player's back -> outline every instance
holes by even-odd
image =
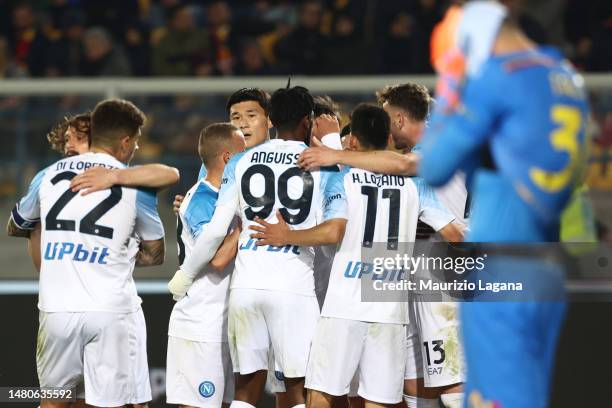
[[[402,244],[414,242],[416,234],[416,226],[421,210],[419,189],[420,179],[401,176],[378,174],[355,168],[345,167],[342,172],[347,201],[348,212],[350,216],[347,222],[344,238],[334,258],[328,289],[322,312],[323,316],[374,322],[395,323],[407,323],[407,302],[361,302],[362,285],[372,285],[373,281],[396,282],[407,278],[405,272],[386,270],[382,272],[375,272],[372,264],[367,262],[375,256],[392,257],[406,248]]]
[[[299,154],[308,147],[302,142],[274,139],[235,156],[226,166],[223,183],[235,183],[238,190],[242,229],[234,274],[231,287],[279,290],[308,295],[314,295],[313,263],[314,253],[313,248],[288,245],[283,247],[265,246],[255,246],[255,240],[249,237],[254,232],[248,228],[256,217],[275,223],[277,209],[292,229],[305,229],[317,225],[317,208],[323,208],[324,220],[332,218],[343,210],[344,196],[338,167],[311,172],[302,170],[296,165]],[[231,180],[226,180],[228,173]]]
[[[491,151],[495,165],[513,184],[515,189],[545,221],[557,218],[565,206],[575,184],[577,172],[583,154],[588,107],[582,78],[552,49],[541,48],[534,50],[495,57],[490,59],[483,75],[490,75],[495,87],[503,91],[503,95],[498,95],[496,123],[492,124],[495,135],[491,142]]]
[[[126,167],[110,155],[98,153],[88,153],[59,161],[45,170],[40,176],[39,197],[42,228],[41,244],[42,260],[40,276],[39,308],[46,312],[69,311],[97,311],[130,312],[135,310],[139,304],[133,294],[132,271],[134,258],[128,246],[135,230],[142,232],[142,238],[147,239],[148,229],[152,224],[157,239],[164,234],[157,216],[155,193],[117,186],[83,196],[70,190],[70,181],[78,174],[91,167],[121,168]]]

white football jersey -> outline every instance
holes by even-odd
[[[84,196],[69,189],[70,181],[78,174],[91,167],[122,168],[126,166],[106,153],[88,153],[61,160],[38,173],[31,183],[27,195],[17,204],[12,213],[12,218],[19,227],[28,229],[40,221],[42,226],[41,243],[41,263],[39,297],[39,309],[46,312],[77,312],[88,311],[133,312],[138,306],[132,274],[135,259],[129,243],[136,236],[146,241],[164,238],[164,230],[156,208],[156,196],[154,192],[116,186]]]
[[[343,172],[343,182],[347,197],[348,211],[351,216],[348,220],[343,241],[334,259],[330,280],[321,316],[373,322],[404,324],[408,323],[407,302],[365,302],[361,300],[362,280],[377,280],[397,282],[408,277],[393,273],[375,274],[372,267],[365,264],[362,249],[374,247],[375,243],[386,243],[386,249],[393,251],[405,243],[411,243],[415,241],[417,223],[419,219],[425,222],[437,231],[453,221],[454,217],[443,207],[430,187],[421,178],[378,174],[356,168],[344,167]]]
[[[218,342],[227,341],[227,314],[230,273],[233,268],[233,261],[224,272],[218,272],[207,266],[198,274],[187,294],[175,304],[170,319],[168,335],[192,341],[205,342]],[[182,264],[185,257],[190,255],[203,226],[209,222],[213,215],[218,196],[218,189],[205,180],[201,178],[187,193],[180,207],[178,219],[177,234],[178,238],[179,264]]]
[[[289,245],[283,247],[265,246],[256,246],[250,235],[254,233],[249,226],[254,224],[253,219],[257,216],[269,222],[275,223],[278,209],[292,229],[306,229],[317,225],[317,208],[322,210],[322,222],[334,218],[346,218],[346,203],[341,173],[337,167],[309,172],[295,166],[299,155],[307,147],[303,142],[274,139],[234,156],[226,166],[217,206],[223,206],[240,214],[243,228],[239,241],[239,246],[231,288],[247,288],[285,291],[310,296],[314,296],[313,262],[314,248]]]

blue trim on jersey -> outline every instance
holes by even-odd
[[[422,178],[418,177],[411,177],[410,179],[413,181],[417,189],[417,193],[419,198],[419,206],[421,209],[428,208],[436,209],[441,211],[448,212],[447,210],[438,198],[435,192]]]
[[[344,186],[344,177],[350,169],[347,165],[341,170],[336,166],[334,166],[333,170],[320,170],[320,190],[323,194],[323,220],[325,221],[336,218],[347,218],[347,203],[346,194]]]
[[[152,189],[138,189],[136,196],[136,226],[135,230],[142,240],[157,240],[164,237],[164,229],[157,210],[157,199],[156,190]]]
[[[32,229],[37,222],[39,221],[40,217],[39,192],[42,181],[46,173],[51,166],[49,166],[37,173],[32,180],[29,186],[28,191],[25,196],[21,198],[12,211],[13,215],[13,219],[20,228],[27,229]]]
[[[209,223],[213,215],[219,193],[215,191],[207,184],[203,180],[192,195],[187,208],[183,214],[183,218],[185,222],[185,227],[189,228],[189,232],[194,239],[197,238],[202,230],[203,225]]]
[[[202,164],[199,171],[198,176],[198,181],[205,179],[207,175],[207,171],[206,167]]]

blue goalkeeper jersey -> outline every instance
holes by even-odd
[[[474,196],[471,231],[467,238],[472,241],[558,241],[559,218],[576,184],[580,168],[585,162],[585,130],[588,112],[587,98],[582,78],[555,50],[548,48],[536,49],[491,57],[484,64],[479,75],[468,78],[461,93],[461,104],[449,114],[444,114],[440,108],[433,115],[431,125],[424,136],[423,157],[420,168],[421,177],[434,186],[443,185],[459,168],[469,173]]]

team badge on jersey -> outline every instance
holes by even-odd
[[[198,388],[199,392],[200,395],[205,398],[209,398],[214,395],[216,389],[214,383],[210,381],[206,380],[201,383]]]

